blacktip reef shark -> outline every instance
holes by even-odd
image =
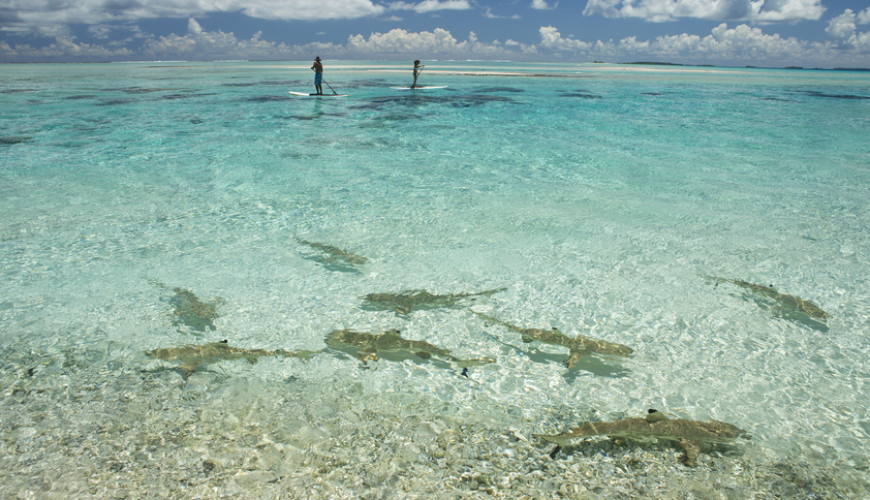
[[[399,330],[391,329],[379,334],[368,333],[345,329],[333,331],[326,336],[325,343],[331,348],[351,354],[364,363],[371,361],[376,361],[382,357],[393,360],[411,359],[411,355],[427,361],[434,355],[450,361],[463,368],[483,365],[495,362],[495,359],[487,358],[463,360],[450,355],[450,350],[437,347],[424,341],[409,340],[401,337]]]
[[[534,436],[558,445],[551,454],[553,458],[562,447],[574,440],[597,436],[607,436],[613,438],[622,438],[640,441],[652,441],[659,439],[678,442],[685,452],[684,463],[689,466],[695,466],[703,444],[728,444],[739,438],[749,438],[747,432],[731,424],[713,420],[702,422],[684,419],[671,419],[656,410],[650,410],[646,418],[632,418],[610,422],[593,423],[587,421],[570,432],[554,435],[545,435],[535,434]]]
[[[493,317],[472,310],[473,313],[493,323],[502,325],[513,331],[520,333],[522,341],[526,343],[537,341],[547,344],[569,348],[569,357],[564,363],[568,369],[574,368],[584,355],[591,353],[613,355],[628,357],[633,354],[633,349],[621,344],[585,337],[581,335],[575,338],[568,337],[556,328],[549,329],[523,328],[516,326]]]
[[[178,287],[172,288],[174,295],[169,302],[174,306],[174,310],[172,314],[174,316],[173,325],[177,326],[185,325],[196,331],[203,332],[210,330],[217,330],[213,322],[218,316],[217,307],[224,302],[222,298],[218,297],[208,302],[204,302],[195,295],[192,291]],[[151,283],[161,288],[171,288],[164,284],[152,279]]]
[[[342,263],[346,264],[361,265],[368,263],[367,258],[337,247],[321,243],[308,241],[301,239],[297,236],[296,239],[299,243],[320,251],[325,254],[324,261],[329,264]]]
[[[705,275],[701,276],[717,283],[730,283],[750,291],[756,294],[774,301],[780,310],[798,314],[782,314],[783,318],[799,321],[818,330],[827,331],[827,326],[822,322],[831,316],[813,302],[799,297],[780,293],[772,286],[759,285],[741,280],[728,279]]]
[[[169,362],[179,362],[178,369],[187,377],[201,366],[211,364],[225,360],[245,359],[252,365],[256,363],[259,357],[269,356],[297,357],[306,359],[316,353],[311,351],[302,351],[295,353],[283,350],[270,351],[261,349],[246,349],[230,346],[227,340],[201,345],[187,345],[169,348],[160,348],[144,351],[147,356]]]
[[[362,298],[366,304],[362,307],[371,310],[393,310],[399,314],[405,315],[414,310],[422,310],[449,307],[453,306],[467,299],[472,301],[479,297],[487,297],[499,292],[506,290],[506,288],[500,288],[474,293],[465,293],[442,295],[431,294],[425,290],[407,290],[396,294],[392,293],[375,293],[366,295]]]

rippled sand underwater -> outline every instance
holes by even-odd
[[[150,63],[95,65],[10,65],[0,78],[3,107],[0,140],[0,476],[2,496],[41,498],[184,497],[291,498],[863,498],[867,496],[868,373],[868,192],[870,86],[858,73],[722,68],[428,62],[424,83],[448,88],[414,93],[389,89],[409,83],[410,64],[325,61],[325,80],[350,97],[323,101],[289,96],[311,87],[306,63]],[[711,420],[741,431],[723,441],[698,432]],[[670,416],[667,425],[641,423],[649,408]],[[591,436],[585,422],[616,437]]]

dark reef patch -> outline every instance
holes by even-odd
[[[473,91],[476,93],[521,93],[526,91],[522,89],[508,87],[485,87]]]
[[[134,100],[130,99],[106,99],[101,101],[96,105],[105,106],[119,105],[128,104],[134,102]]]
[[[255,102],[259,103],[272,102],[280,102],[290,100],[290,96],[276,96],[278,95],[273,96],[262,96],[252,97],[245,100],[248,102]]]
[[[398,113],[392,113],[383,115],[373,118],[373,120],[378,121],[401,121],[421,119],[422,117],[418,115],[414,114]]]
[[[64,99],[69,100],[73,100],[90,99],[97,98],[97,96],[93,95],[76,95],[74,96],[69,96]]]
[[[794,93],[798,93],[806,95],[812,97],[833,98],[837,99],[858,100],[870,100],[870,96],[866,96],[847,94],[833,94],[825,93],[817,91],[791,91]]]
[[[161,88],[147,88],[133,87],[126,89],[122,89],[123,92],[130,94],[134,94],[134,95],[151,93],[167,91],[175,91],[179,89]]]
[[[214,93],[204,93],[202,94],[171,94],[160,96],[166,100],[172,100],[192,98],[200,97],[218,95]]]
[[[31,137],[27,136],[0,136],[0,146],[12,145],[27,142],[31,140]]]
[[[602,97],[598,95],[593,94],[586,91],[577,91],[575,92],[565,92],[560,95],[560,97],[567,97],[589,99],[601,99]]]
[[[492,102],[515,102],[512,98],[494,95],[478,95],[474,94],[466,95],[438,95],[404,94],[371,98],[366,103],[350,107],[356,110],[361,109],[380,110],[389,106],[420,107],[428,105],[448,105],[454,107],[461,108],[479,106]]]

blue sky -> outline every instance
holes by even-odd
[[[870,0],[384,0],[0,0],[0,62],[69,62],[159,60],[311,60],[315,54],[328,59],[359,60],[468,59],[485,60],[593,62],[663,61],[688,64],[827,67],[870,67]]]

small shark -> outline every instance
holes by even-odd
[[[362,298],[366,304],[364,308],[371,310],[393,310],[400,314],[405,315],[414,310],[420,310],[450,307],[466,299],[474,300],[479,296],[487,297],[499,292],[506,290],[506,288],[499,288],[481,292],[440,295],[435,295],[423,290],[406,290],[397,294],[389,293],[375,293],[366,295]]]
[[[333,331],[326,336],[326,344],[331,348],[346,352],[351,354],[364,363],[378,360],[380,355],[394,360],[409,359],[409,354],[425,360],[430,360],[434,355],[448,360],[463,368],[483,365],[495,362],[495,359],[488,358],[461,360],[451,355],[449,350],[440,348],[424,341],[407,340],[400,336],[400,331],[395,329],[388,330],[380,334],[365,333],[347,329]]]
[[[225,301],[222,298],[218,297],[207,303],[202,301],[191,291],[180,287],[173,287],[173,291],[175,295],[170,299],[170,303],[174,306],[174,310],[171,314],[176,318],[172,321],[174,326],[186,325],[196,331],[203,332],[210,330],[217,330],[213,322],[218,316],[217,307]],[[156,280],[151,280],[148,282],[160,288],[170,288],[170,287]]]
[[[330,263],[342,262],[348,264],[360,265],[368,263],[368,258],[349,252],[346,250],[333,246],[320,243],[307,241],[296,237],[296,240],[301,244],[303,244],[320,251],[327,255],[324,259],[326,263]]]
[[[804,313],[814,318],[823,319],[830,318],[829,314],[811,301],[790,295],[780,293],[772,287],[755,284],[740,280],[735,280],[703,275],[702,277],[709,279],[718,283],[731,283],[740,287],[750,290],[773,300],[782,307],[790,310]]]
[[[261,349],[249,350],[230,346],[227,340],[201,345],[185,345],[180,347],[166,348],[161,348],[145,351],[146,356],[171,362],[180,362],[179,368],[187,377],[199,367],[224,360],[244,359],[254,365],[260,356],[271,356],[298,357],[306,359],[316,353],[311,351],[301,351],[297,353],[283,350],[269,351]]]
[[[213,322],[218,317],[217,306],[223,303],[223,299],[218,297],[209,302],[203,302],[192,292],[183,288],[177,287],[172,290],[175,294],[170,303],[176,307],[173,313],[175,317],[173,324],[176,326],[183,324],[197,331],[203,332],[207,330],[217,330]]]
[[[537,341],[547,344],[565,347],[569,348],[569,358],[564,362],[567,368],[571,369],[579,362],[584,355],[591,353],[595,353],[627,357],[633,355],[633,349],[621,344],[580,336],[573,338],[568,337],[556,328],[550,330],[533,328],[522,328],[505,322],[498,319],[478,312],[471,311],[475,314],[491,322],[505,326],[509,329],[521,334],[522,341],[526,343]]]
[[[658,439],[678,442],[685,452],[684,462],[689,466],[695,466],[703,443],[718,444],[728,444],[739,438],[750,438],[746,432],[731,424],[713,420],[704,422],[682,419],[670,419],[661,412],[650,410],[646,418],[632,418],[610,422],[593,423],[588,421],[568,433],[553,435],[533,435],[558,445],[550,455],[554,456],[564,446],[573,440],[596,436],[606,436],[614,438],[624,438],[639,441],[651,441]]]

